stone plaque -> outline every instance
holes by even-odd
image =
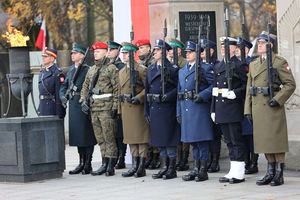
[[[201,15],[203,18],[203,22],[204,24],[201,33],[201,38],[206,38],[206,34],[207,34],[206,30],[208,19],[207,21],[209,15],[210,19],[210,30],[209,39],[212,41],[216,43],[216,25],[215,12],[213,11],[198,11],[194,12],[179,12],[180,33],[180,40],[184,43],[189,40],[193,41],[197,43],[198,41],[198,36],[200,21]]]
[[[16,132],[14,131],[0,131],[0,139],[1,143],[0,148],[0,165],[6,166],[9,165],[15,166],[18,164],[17,149]]]

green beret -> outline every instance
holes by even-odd
[[[171,39],[170,42],[167,43],[172,47],[176,47],[179,48],[184,49],[184,44],[180,41],[176,39]]]
[[[84,47],[79,44],[75,43],[73,43],[72,50],[72,52],[78,52],[84,54],[85,54],[85,53],[87,49],[87,48]]]
[[[108,48],[113,49],[123,48],[122,47],[122,45],[116,42],[110,40],[106,43],[108,44]]]
[[[133,44],[128,42],[123,42],[122,45],[123,46],[121,51],[122,53],[125,52],[134,51],[134,52],[138,50],[139,48]]]

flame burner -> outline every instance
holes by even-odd
[[[29,58],[29,47],[12,47],[10,48],[9,49],[9,56],[10,72],[11,73],[6,75],[9,83],[9,87],[13,95],[19,100],[21,100],[22,104],[22,109],[23,117],[27,116],[28,96],[31,91],[32,93],[32,85],[33,75],[30,71]],[[8,112],[10,108],[11,97],[9,94],[9,103],[7,111],[5,115],[7,115]]]

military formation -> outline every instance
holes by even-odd
[[[40,115],[57,115],[62,119],[65,115],[65,108],[69,108],[69,145],[78,147],[79,165],[68,174],[84,174],[114,176],[116,170],[126,168],[125,155],[129,144],[132,161],[131,167],[122,173],[122,177],[145,177],[147,169],[159,169],[151,178],[167,180],[177,178],[177,171],[191,170],[181,177],[183,181],[203,182],[209,179],[208,173],[220,172],[219,159],[220,155],[221,139],[223,137],[229,151],[230,165],[229,172],[218,179],[220,183],[238,184],[245,181],[245,174],[254,174],[258,172],[258,154],[263,153],[268,161],[266,175],[256,182],[257,185],[265,185],[278,186],[284,183],[283,174],[284,170],[285,154],[288,150],[287,129],[284,104],[295,90],[296,84],[287,61],[274,53],[273,48],[277,38],[269,32],[262,32],[257,38],[257,57],[247,56],[253,45],[243,37],[233,38],[227,34],[220,38],[221,58],[217,59],[216,43],[209,39],[209,28],[201,25],[199,29],[198,41],[188,41],[184,44],[175,37],[166,42],[166,25],[164,29],[164,38],[156,40],[152,49],[149,39],[140,39],[135,42],[131,32],[131,41],[120,44],[114,41],[104,42],[95,42],[90,49],[74,42],[71,57],[73,63],[65,76],[55,62],[57,55],[56,49],[46,48],[43,53],[43,66],[39,78],[40,103],[39,110]],[[96,170],[92,171],[92,157],[96,143],[100,146],[102,165]],[[91,49],[94,55],[94,66],[85,65],[85,58]],[[190,147],[194,166],[190,167],[188,162]],[[207,28],[206,37],[200,31]]]

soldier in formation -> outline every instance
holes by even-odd
[[[253,125],[254,147],[255,153],[264,153],[268,162],[266,175],[255,183],[258,185],[267,185],[276,186],[284,184],[284,180],[283,175],[285,159],[285,152],[288,152],[288,146],[287,127],[285,109],[284,103],[288,100],[296,88],[296,84],[289,66],[286,59],[275,54],[272,50],[277,37],[263,33],[258,36],[258,47],[257,52],[259,56],[256,60],[250,63],[247,86],[244,114],[251,120],[253,119]],[[271,74],[274,79],[271,83],[269,81],[270,65],[272,69]]]
[[[65,110],[63,106],[59,97],[59,92],[60,88],[64,81],[65,77],[62,70],[55,63],[57,56],[57,52],[55,49],[46,47],[42,54],[42,59],[43,63],[42,68],[39,74],[38,86],[39,92],[39,98],[40,102],[38,112],[40,116],[47,115],[56,115],[60,118],[64,118],[65,114]]]
[[[118,100],[118,70],[115,65],[111,64],[109,59],[107,57],[107,52],[108,44],[101,42],[97,42],[92,46],[93,52],[94,50],[95,65],[90,68],[86,75],[86,77],[82,87],[80,102],[82,102],[82,109],[87,115],[90,111],[95,136],[100,147],[102,159],[102,166],[97,170],[92,172],[92,175],[101,175],[105,173],[108,176],[112,176],[116,173],[114,168],[117,157],[117,149],[115,137],[115,120],[117,116]]]
[[[73,170],[69,171],[69,174],[90,174],[92,170],[91,162],[94,149],[94,145],[96,144],[96,140],[94,135],[93,128],[91,122],[90,116],[83,113],[81,109],[80,98],[80,94],[84,80],[89,68],[83,61],[84,60],[87,49],[81,45],[74,43],[72,50],[71,59],[74,64],[70,67],[67,73],[66,78],[60,90],[60,97],[63,104],[66,108],[67,102],[69,100],[69,146],[77,146],[78,150],[79,158],[79,165]]]
[[[123,60],[125,63],[125,67],[119,71],[119,93],[120,105],[119,114],[120,112],[123,120],[124,143],[129,144],[132,157],[132,166],[127,172],[123,172],[122,175],[124,177],[129,177],[133,176],[138,177],[142,177],[146,175],[145,165],[148,147],[149,135],[149,128],[147,123],[144,117],[144,97],[145,93],[144,84],[146,76],[146,67],[137,63],[136,61],[130,63],[130,56],[134,56],[134,52],[139,48],[134,45],[130,43],[122,43],[123,45],[122,52],[123,56]],[[129,53],[131,50],[131,54]]]

